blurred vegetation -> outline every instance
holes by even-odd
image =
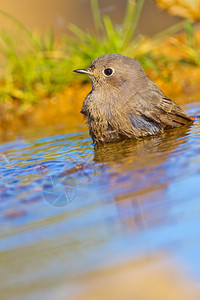
[[[163,9],[165,9],[173,15],[180,16],[185,18],[189,18],[191,20],[200,19],[200,4],[199,0],[156,0],[157,4]]]
[[[100,55],[108,53],[120,53],[134,57],[140,61],[146,70],[151,69],[164,79],[170,80],[169,75],[161,70],[172,62],[192,64],[200,67],[200,58],[198,50],[198,45],[195,35],[194,27],[190,21],[182,22],[158,34],[150,39],[146,39],[142,36],[135,36],[135,32],[145,0],[136,1],[132,0],[127,0],[126,11],[122,25],[114,25],[109,16],[100,14],[98,0],[90,0],[95,28],[95,32],[85,32],[75,25],[70,23],[69,27],[74,36],[63,36],[59,41],[55,39],[52,32],[42,36],[30,31],[22,24],[18,20],[2,11],[0,11],[1,15],[9,19],[14,23],[15,31],[11,32],[0,31],[0,56],[1,60],[0,71],[0,103],[5,102],[15,102],[19,106],[23,106],[20,104],[33,104],[41,99],[51,97],[60,91],[68,84],[74,81],[73,69],[87,67],[94,58]],[[152,51],[164,37],[175,33],[185,28],[186,38],[181,44],[184,54],[183,56],[174,60],[167,55],[158,53]],[[85,77],[81,80],[87,80]]]
[[[42,97],[47,97],[57,92],[73,78],[70,71],[70,60],[67,56],[65,44],[61,45],[57,44],[54,39],[53,33],[50,32],[44,36],[30,32],[30,31],[14,18],[1,11],[0,12],[16,24],[15,32],[10,32],[0,31],[0,52],[1,60],[0,85],[0,97],[1,101],[5,101],[9,99],[13,99],[21,101],[35,102]]]
[[[91,0],[91,5],[94,23],[96,31],[93,33],[84,31],[72,23],[69,27],[75,37],[66,37],[66,40],[69,46],[69,51],[71,55],[75,55],[79,59],[81,63],[88,65],[94,58],[94,52],[96,57],[97,57],[103,54],[112,53],[122,53],[125,55],[133,55],[134,51],[142,39],[142,36],[139,36],[134,39],[133,38],[137,24],[139,20],[141,12],[144,2],[144,0],[137,1],[137,3],[131,0],[127,1],[127,5],[124,18],[123,24],[114,26],[109,16],[107,15],[103,15],[101,16],[99,7],[98,0]]]

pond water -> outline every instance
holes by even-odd
[[[82,276],[105,267],[127,262],[149,254],[164,253],[182,266],[191,280],[200,280],[200,195],[200,122],[197,118],[191,127],[168,131],[162,135],[137,141],[125,141],[114,144],[109,144],[94,150],[89,134],[80,128],[77,132],[64,133],[56,129],[38,133],[28,137],[22,137],[6,143],[2,141],[0,145],[0,264],[0,283],[1,299],[52,299],[56,299],[54,292],[62,286],[68,289],[68,296],[73,294],[71,283]],[[183,107],[189,115],[198,115],[200,111],[200,103],[192,103]]]

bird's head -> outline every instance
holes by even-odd
[[[100,89],[106,91],[110,91],[115,90],[119,91],[124,89],[132,91],[132,93],[139,91],[146,83],[147,78],[145,73],[140,63],[136,60],[132,58],[118,54],[106,54],[108,55],[103,55],[97,58],[90,64],[89,68],[85,69],[78,69],[73,71],[75,72],[88,75],[91,79],[93,88],[96,89]]]

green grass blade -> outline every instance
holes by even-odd
[[[166,29],[151,37],[151,39],[158,40],[160,40],[166,37],[166,36],[173,35],[179,32],[185,28],[185,21],[181,21],[181,22],[176,23],[178,24],[173,25]]]
[[[98,0],[90,0],[90,3],[92,11],[93,21],[96,29],[98,33],[101,33],[103,29],[103,25],[102,21],[99,7],[99,3]]]
[[[186,40],[186,44],[190,47],[195,47],[195,41],[194,26],[189,20],[185,20],[185,24]]]
[[[127,29],[128,31],[131,26],[133,21],[133,20],[135,12],[135,7],[136,5],[135,0],[127,0],[126,11],[125,10],[125,15],[123,23],[123,30],[125,33]]]
[[[124,21],[123,31],[124,41],[124,45],[127,45],[131,40],[133,36],[135,31],[138,24],[141,13],[145,0],[138,0],[136,3],[135,0],[128,0],[127,5],[126,11],[126,15]]]

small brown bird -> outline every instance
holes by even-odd
[[[184,111],[176,104],[165,96],[157,85],[147,77],[139,61],[129,57],[117,54],[110,54],[100,56],[93,61],[87,69],[78,69],[73,71],[75,72],[89,75],[92,82],[92,90],[85,98],[81,112],[85,117],[89,126],[89,131],[94,143],[105,142],[112,142],[123,139],[139,138],[160,133],[165,129],[173,128],[192,123],[192,118],[188,117]]]

